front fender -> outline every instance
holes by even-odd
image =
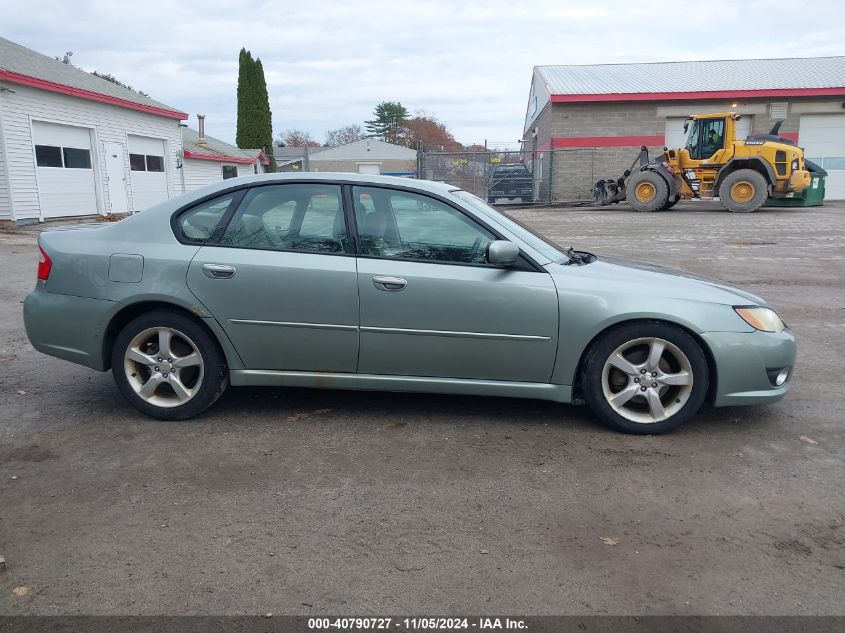
[[[575,292],[566,290],[560,292],[560,318],[558,356],[552,379],[553,384],[573,385],[576,380],[581,358],[590,345],[601,333],[614,326],[631,321],[644,320],[655,320],[677,325],[700,337],[704,332],[754,332],[728,305],[692,300],[650,296],[646,294]]]
[[[656,172],[661,175],[666,182],[669,188],[669,199],[672,200],[678,195],[679,187],[677,180],[668,170],[667,168],[660,163],[656,163],[649,165],[648,169]]]

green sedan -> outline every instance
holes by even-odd
[[[646,265],[620,262],[559,246],[500,213],[475,196],[447,184],[387,177],[328,174],[277,174],[227,180],[168,201],[119,222],[73,226],[41,233],[37,286],[23,304],[27,334],[36,350],[101,371],[111,369],[118,389],[140,412],[169,421],[194,417],[212,405],[230,384],[485,395],[588,404],[599,419],[619,431],[648,434],[670,431],[692,418],[706,401],[715,407],[775,403],[787,393],[796,357],[794,337],[771,307],[754,295],[721,284]]]

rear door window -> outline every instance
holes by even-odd
[[[341,198],[341,186],[333,184],[307,183],[293,183],[250,188],[224,233],[221,243],[228,246],[247,248],[288,251],[298,251],[339,254],[348,252],[349,244]]]

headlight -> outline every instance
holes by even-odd
[[[785,325],[778,315],[773,310],[763,307],[734,307],[735,311],[743,320],[754,328],[758,330],[770,332],[780,332],[785,329]]]

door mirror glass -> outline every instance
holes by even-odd
[[[512,242],[504,240],[495,240],[489,243],[487,251],[487,262],[492,265],[498,265],[502,266],[513,265],[517,261],[520,252],[518,246]]]

